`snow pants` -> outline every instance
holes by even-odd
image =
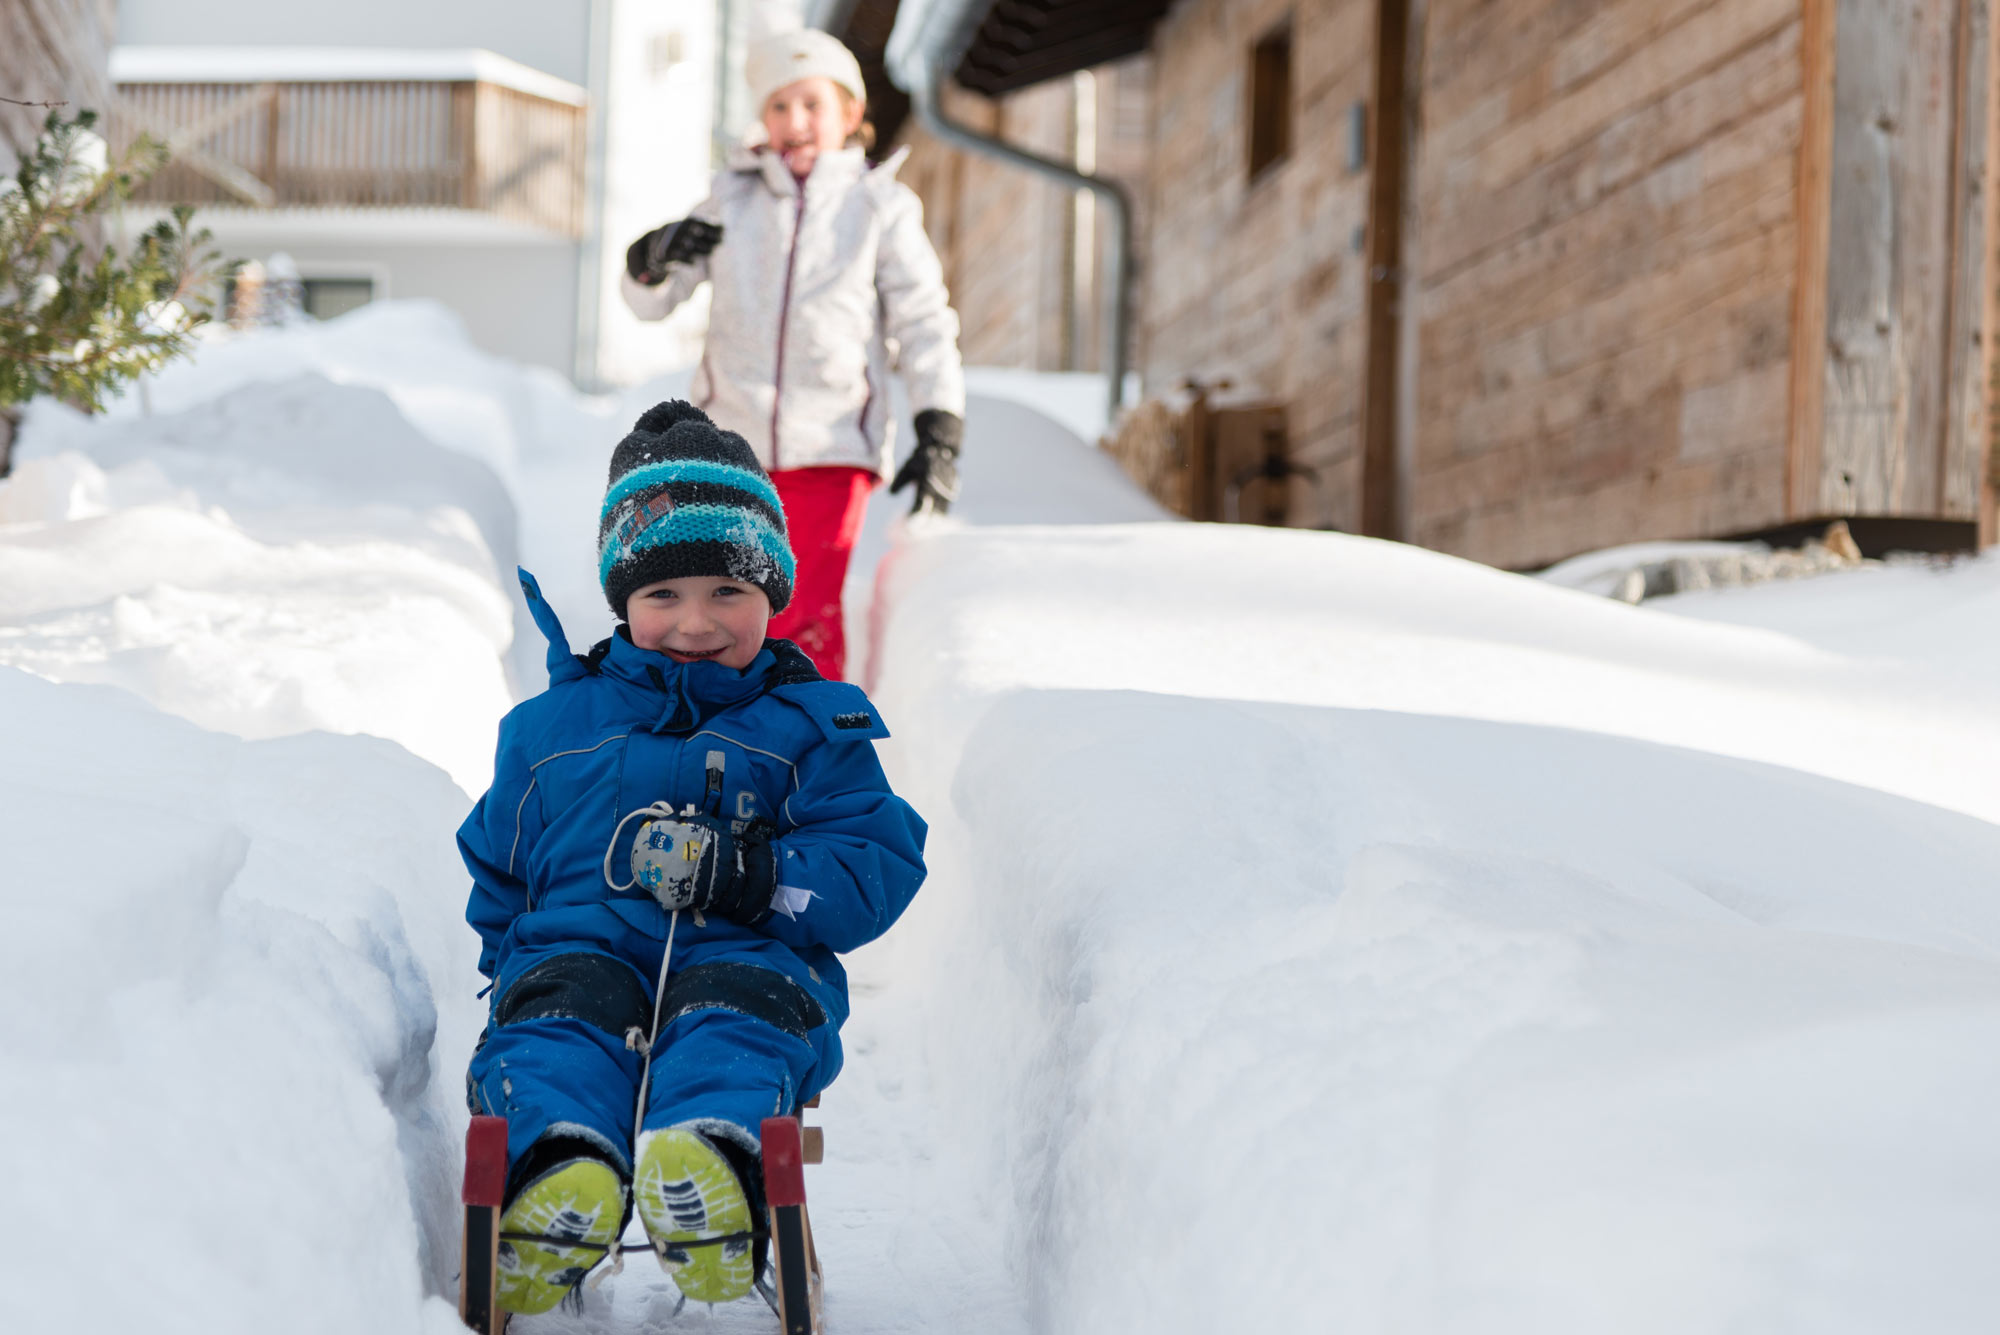
[[[844,680],[844,626],[842,594],[851,555],[864,518],[870,491],[879,479],[872,471],[856,467],[827,466],[780,470],[771,475],[785,512],[788,537],[797,562],[792,601],[770,623],[768,634],[796,642],[828,680]]]
[[[594,1145],[629,1178],[633,1166],[634,1115],[643,1058],[639,1042],[652,1020],[651,981],[622,959],[593,952],[565,951],[510,962],[495,990],[492,1017],[468,1070],[468,1101],[473,1111],[507,1117],[510,1166],[544,1135],[573,1137]],[[717,960],[680,967],[667,981],[640,1130],[689,1125],[757,1154],[759,1123],[767,1116],[786,1114],[817,1093],[838,1069],[837,1029],[811,994],[780,972],[746,962]]]

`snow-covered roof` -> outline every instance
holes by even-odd
[[[586,103],[586,89],[488,50],[475,48],[437,49],[271,46],[119,46],[110,53],[110,74],[114,83],[210,83],[390,81],[487,82],[554,101],[580,106]]]

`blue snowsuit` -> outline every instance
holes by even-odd
[[[493,783],[459,830],[460,850],[474,882],[466,917],[484,941],[479,968],[493,983],[490,1023],[467,1073],[472,1108],[508,1118],[510,1163],[546,1133],[586,1140],[629,1175],[642,1053],[627,1035],[649,1032],[670,915],[643,889],[613,890],[603,868],[625,884],[636,819],[617,831],[621,818],[662,799],[730,820],[739,831],[760,820],[775,828],[780,909],[754,928],[684,910],[675,929],[642,1129],[691,1124],[755,1153],[760,1119],[789,1112],[829,1084],[842,1066],[837,1030],[849,1012],[844,971],[836,956],[881,936],[905,909],[923,880],[924,821],[890,790],[871,741],[889,735],[859,687],[823,680],[789,642],[771,639],[741,672],[713,662],[679,663],[616,634],[582,658],[572,655],[557,619],[525,571],[521,586],[549,645],[550,688],[512,710],[501,725]]]

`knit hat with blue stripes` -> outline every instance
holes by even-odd
[[[599,530],[599,577],[614,614],[623,619],[630,594],[656,581],[695,576],[731,578],[755,585],[768,596],[774,615],[791,599],[795,567],[779,495],[743,437],[716,427],[704,413],[686,402],[669,401],[647,410],[613,452]]]

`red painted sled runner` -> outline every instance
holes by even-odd
[[[783,1335],[822,1335],[822,1277],[806,1208],[803,1165],[823,1161],[822,1128],[804,1126],[801,1115],[765,1119],[760,1126],[768,1219],[758,1238],[769,1238],[769,1270],[757,1278],[757,1288],[778,1316]],[[503,1117],[473,1116],[468,1136],[462,1195],[464,1214],[459,1309],[464,1324],[480,1335],[503,1335],[507,1316],[496,1305],[501,1218],[507,1174],[507,1123]],[[618,1252],[652,1251],[650,1244],[614,1244]]]

